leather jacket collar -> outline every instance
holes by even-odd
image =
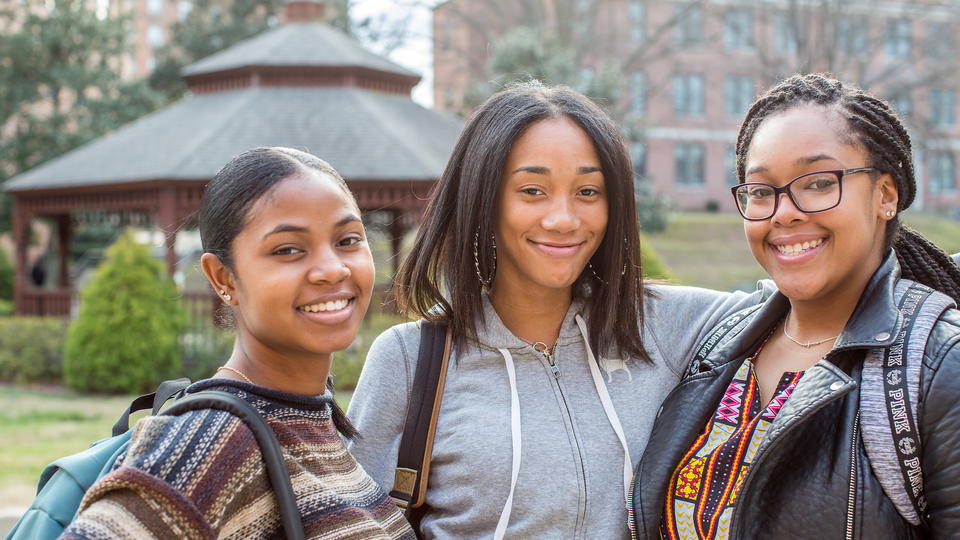
[[[903,320],[895,302],[894,289],[901,272],[900,265],[891,248],[886,257],[868,282],[855,309],[834,346],[834,350],[845,350],[887,346],[893,343],[901,328]],[[776,290],[752,316],[743,331],[726,343],[716,348],[703,363],[699,371],[716,368],[735,360],[741,360],[754,349],[767,334],[773,322],[781,320],[790,308],[789,299]]]

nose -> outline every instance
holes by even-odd
[[[576,229],[580,226],[580,219],[575,207],[575,201],[570,197],[562,196],[556,198],[552,201],[548,210],[541,220],[541,225],[547,230],[551,230],[559,232],[569,232]]]
[[[778,204],[774,214],[770,220],[781,225],[785,225],[795,221],[800,221],[806,219],[806,213],[799,210],[787,193],[779,194]]]
[[[325,284],[333,284],[338,283],[348,278],[351,274],[351,270],[335,252],[331,248],[317,252],[308,270],[307,279],[310,283]]]

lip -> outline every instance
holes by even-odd
[[[793,235],[786,237],[781,237],[768,242],[768,248],[771,252],[778,263],[786,265],[797,265],[806,263],[816,257],[824,247],[829,244],[830,238],[823,235],[806,235]],[[815,247],[796,255],[790,255],[782,253],[776,247],[781,246],[813,241],[823,240],[821,244]]]
[[[315,299],[298,305],[295,309],[297,314],[304,317],[313,322],[328,325],[334,325],[342,323],[350,319],[354,314],[357,308],[356,295],[348,293],[333,293],[335,294],[324,295]],[[342,309],[335,311],[312,312],[299,309],[299,307],[339,300],[347,300],[347,305]]]
[[[557,258],[565,258],[574,256],[581,250],[585,242],[571,243],[536,242],[538,241],[528,240],[538,251],[547,256]]]

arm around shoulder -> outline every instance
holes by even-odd
[[[348,409],[348,416],[360,433],[358,440],[348,441],[348,449],[371,477],[388,493],[392,490],[400,440],[403,430],[419,342],[419,324],[407,323],[390,328],[375,339],[367,354],[362,372]]]
[[[929,507],[932,538],[952,538],[960,528],[960,435],[960,317],[955,310],[951,322],[941,320],[934,332],[943,331],[934,350],[928,349],[924,360],[925,370],[931,374],[921,395],[921,424],[920,428],[923,444],[922,466],[924,473],[924,485]]]

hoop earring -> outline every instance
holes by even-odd
[[[473,252],[476,274],[481,285],[481,291],[489,291],[496,272],[496,249],[495,236],[491,234],[491,241],[493,249],[493,269],[490,277],[486,280],[483,276],[480,268],[479,255],[479,234],[480,230],[478,226],[473,243]]]
[[[600,277],[595,271],[591,261],[588,261],[588,265],[587,266],[595,278],[601,283],[605,285],[608,283]],[[625,272],[625,267],[624,270]]]

